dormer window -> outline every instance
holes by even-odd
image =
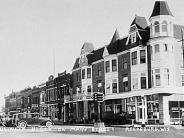
[[[157,20],[154,24],[155,33],[158,33],[160,29],[159,28],[159,22]]]
[[[162,32],[167,32],[167,23],[168,22],[164,21],[162,23]]]
[[[132,34],[131,35],[131,43],[135,43],[136,41],[136,32]]]
[[[129,30],[129,34],[126,42],[126,45],[135,43],[137,40],[138,39],[142,40],[140,39],[142,39],[139,33],[137,26],[135,24],[131,26]]]

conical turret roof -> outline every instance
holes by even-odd
[[[120,40],[119,34],[117,29],[116,29],[114,34],[111,40],[110,44],[111,44],[118,40],[119,38]]]
[[[150,18],[155,16],[164,15],[169,15],[173,16],[166,1],[156,1],[154,6],[153,11],[150,17]]]

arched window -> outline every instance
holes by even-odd
[[[159,22],[157,20],[154,24],[155,29],[155,33],[159,32]]]
[[[164,21],[162,23],[162,32],[167,32],[167,23],[168,22]]]

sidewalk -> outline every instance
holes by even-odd
[[[58,122],[54,122],[54,125],[61,126],[79,126],[92,127],[95,125],[91,123],[92,124],[63,124],[62,122],[56,121]],[[168,127],[178,129],[184,129],[184,126],[178,125],[146,125],[146,127]],[[107,127],[113,127],[124,128],[128,128],[133,126],[131,124],[127,124],[125,125],[104,125]],[[140,126],[142,125],[135,124],[134,123],[134,128],[142,127]]]

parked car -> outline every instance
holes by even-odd
[[[21,128],[26,128],[27,126],[36,125],[40,125],[44,126],[45,125],[47,127],[51,127],[53,124],[51,120],[47,117],[40,117],[39,113],[18,113],[13,115],[12,119],[9,120],[4,122],[3,124],[8,127],[11,126],[15,126]]]

